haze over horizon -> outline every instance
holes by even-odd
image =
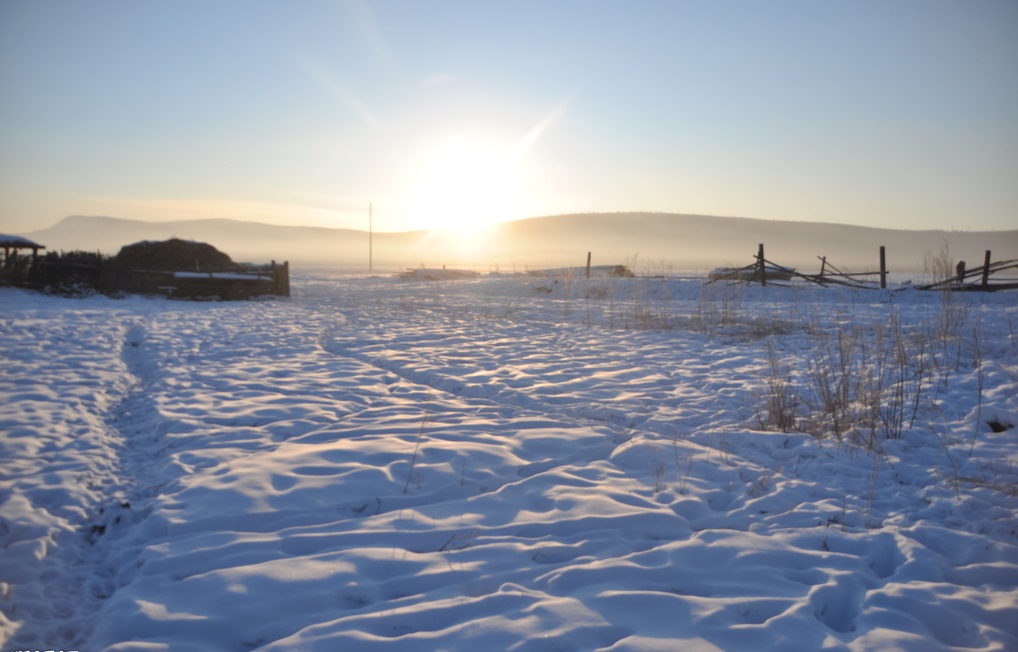
[[[70,217],[49,228],[24,234],[51,250],[82,250],[116,254],[122,246],[145,240],[186,239],[211,244],[236,260],[259,262],[285,260],[297,265],[318,265],[371,269],[448,266],[490,270],[535,269],[582,265],[585,257],[591,253],[598,264],[627,264],[641,273],[660,273],[664,270],[699,270],[750,263],[762,242],[766,244],[769,260],[789,266],[813,269],[822,255],[838,268],[861,272],[874,269],[880,248],[886,245],[890,269],[897,271],[924,271],[930,257],[942,253],[961,260],[979,260],[991,249],[995,260],[1012,260],[1018,257],[1018,228],[1006,231],[910,231],[846,225],[656,213],[599,213],[539,217],[502,223],[478,232],[430,231],[376,233],[372,241],[362,230],[291,226],[218,219],[154,222],[103,217]]]
[[[1013,230],[1018,222],[1018,75],[1018,4],[1008,1],[780,2],[481,2],[311,1],[294,4],[226,0],[135,3],[117,0],[57,4],[4,0],[0,13],[0,233],[44,230],[68,215],[104,215],[152,221],[222,218],[278,224],[366,229],[369,203],[375,231],[473,227],[520,218],[590,212],[645,211],[831,223],[898,229]]]

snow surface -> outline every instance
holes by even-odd
[[[293,272],[293,299],[206,304],[137,297],[66,299],[0,287],[0,641],[8,649],[147,650],[1018,650],[1017,428],[997,433],[991,427],[1018,423],[1018,312],[1014,293],[943,295],[932,293],[731,286],[676,279],[542,279],[492,276],[446,283],[346,277],[310,268]],[[912,348],[880,373],[915,370],[919,390],[905,402],[883,393],[882,425],[822,435],[809,413],[820,402],[809,381],[833,363],[825,343],[863,353],[846,374],[868,378],[889,342]],[[789,434],[769,428],[768,398],[793,387],[798,425]],[[892,406],[910,423],[889,431]]]

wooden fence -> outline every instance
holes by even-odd
[[[856,273],[843,272],[827,260],[826,256],[817,256],[821,263],[819,274],[802,273],[793,268],[775,263],[766,258],[764,244],[759,244],[754,263],[741,268],[725,268],[712,272],[710,280],[738,280],[765,286],[769,283],[798,279],[823,286],[839,285],[864,289],[886,289],[888,276],[885,246],[879,246],[879,271]],[[1018,278],[1003,278],[995,275],[1011,270],[1018,270],[1018,259],[992,262],[992,252],[986,249],[983,266],[967,269],[963,261],[957,265],[955,275],[932,283],[915,286],[919,290],[970,291],[992,291],[1018,289]]]
[[[5,280],[12,285],[37,289],[48,289],[58,293],[75,294],[92,291],[108,294],[158,294],[173,298],[238,300],[267,295],[290,296],[289,263],[263,265],[237,264],[224,271],[195,272],[142,270],[118,266],[108,257],[77,252],[69,254],[39,257]]]

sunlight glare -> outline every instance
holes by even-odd
[[[451,232],[460,235],[476,235],[497,223],[520,217],[521,197],[520,179],[512,146],[501,146],[478,139],[455,138],[446,142],[426,165],[419,178],[418,185],[407,206],[407,215],[412,229]]]

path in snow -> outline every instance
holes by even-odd
[[[0,525],[5,594],[16,599],[16,607],[6,617],[20,622],[17,639],[27,646],[44,647],[56,639],[70,643],[79,642],[89,634],[101,602],[115,591],[117,570],[108,558],[109,544],[134,516],[127,510],[127,490],[133,483],[120,455],[135,444],[120,427],[125,412],[134,411],[144,393],[132,374],[130,348],[125,340],[132,336],[119,317],[105,312],[85,311],[68,320],[43,312],[18,321],[7,320],[0,336],[5,356],[3,393],[6,398],[0,410],[6,457],[4,479],[5,513]],[[11,494],[12,482],[19,490]],[[13,628],[8,620],[3,629]]]

